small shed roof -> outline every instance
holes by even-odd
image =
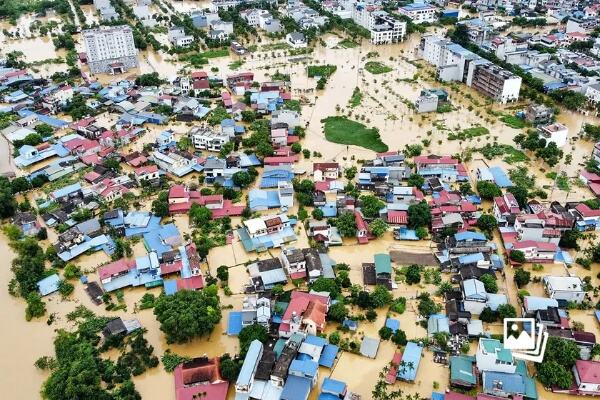
[[[53,274],[37,282],[38,289],[41,296],[45,296],[57,291],[60,283],[60,278],[58,274]]]
[[[364,356],[371,358],[375,358],[377,354],[378,348],[381,340],[377,338],[373,338],[365,336],[362,341],[360,349],[360,353]]]
[[[375,254],[374,256],[374,260],[375,264],[376,274],[386,273],[391,275],[392,271],[391,264],[391,259],[389,254]]]

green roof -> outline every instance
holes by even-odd
[[[473,357],[451,356],[450,361],[451,376],[450,378],[453,382],[457,381],[464,382],[468,384],[476,385],[477,381],[477,377],[473,372]]]
[[[385,273],[391,275],[392,271],[391,264],[391,260],[389,254],[375,254],[374,259],[376,274],[380,274]]]
[[[487,353],[496,353],[498,360],[509,363],[513,361],[512,353],[510,349],[505,349],[500,341],[495,339],[481,339],[481,343]]]

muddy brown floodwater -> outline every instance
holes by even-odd
[[[303,106],[302,119],[309,127],[302,147],[321,153],[321,157],[300,160],[299,166],[308,169],[314,160],[336,160],[346,167],[356,160],[372,158],[374,152],[362,148],[331,143],[325,139],[320,120],[332,115],[345,115],[351,110],[353,119],[379,129],[382,140],[393,150],[403,149],[405,145],[430,140],[426,153],[450,154],[463,153],[467,147],[480,147],[496,138],[499,143],[512,144],[514,136],[523,131],[509,127],[481,111],[486,100],[462,84],[448,89],[455,110],[444,114],[417,115],[407,104],[414,102],[422,88],[441,87],[432,78],[432,69],[414,57],[420,36],[414,34],[403,43],[386,46],[374,46],[364,42],[357,48],[339,49],[340,36],[328,34],[323,36],[325,46],[317,45],[314,53],[293,62],[289,61],[282,50],[262,51],[244,59],[244,65],[236,71],[254,71],[256,81],[265,81],[278,70],[291,76],[292,88],[306,95],[311,105]],[[4,236],[0,236],[0,256],[5,262],[0,271],[0,297],[6,329],[0,330],[0,387],[7,398],[18,400],[37,399],[46,373],[37,370],[33,364],[40,356],[53,354],[53,339],[57,328],[70,328],[64,316],[81,304],[100,314],[139,319],[148,332],[147,337],[159,358],[167,349],[191,357],[238,352],[238,339],[225,334],[229,310],[223,310],[223,319],[209,337],[199,338],[184,345],[167,345],[151,310],[135,312],[135,305],[147,290],[141,288],[125,290],[126,311],[107,312],[91,303],[79,281],[71,300],[62,300],[56,295],[45,298],[48,314],[57,316],[55,322],[48,327],[44,318],[26,323],[23,300],[8,295],[7,286],[12,276],[10,265],[13,256]],[[396,347],[390,342],[383,342],[375,360],[344,352],[332,371],[320,367],[319,384],[328,376],[348,382],[350,389],[368,399],[380,372],[391,360]],[[211,250],[203,270],[214,273],[219,265],[230,266],[230,288],[234,294],[228,297],[221,293],[222,304],[239,309],[243,300],[242,290],[249,278],[244,263],[250,260],[278,255],[280,250],[259,254],[247,254],[236,238],[231,244]],[[397,243],[389,234],[364,246],[357,245],[355,239],[346,239],[343,247],[331,248],[330,255],[336,262],[349,264],[351,282],[362,283],[362,262],[372,262],[374,254],[399,249],[419,252],[430,251],[429,242]],[[65,55],[62,51],[56,52],[49,37],[31,37],[28,27],[34,17],[26,16],[19,20],[17,28],[0,22],[0,28],[19,33],[22,39],[9,39],[0,32],[1,47],[24,52],[28,63]],[[448,387],[449,369],[432,361],[432,353],[425,351],[415,384],[398,383],[394,386],[428,398],[435,385],[441,393]],[[423,291],[435,293],[433,285],[410,286],[400,283],[394,291],[394,297],[403,296],[408,299],[405,314],[395,315],[410,340],[424,337],[427,332],[416,323],[416,296]],[[134,379],[137,388],[144,399],[175,399],[173,377],[160,366]],[[172,77],[187,66],[169,56],[150,51],[140,53],[140,68],[127,75],[157,71],[162,77]],[[323,91],[310,92],[317,82],[307,76],[306,65],[332,64],[338,67]],[[576,141],[577,151],[571,151],[572,144],[567,145],[564,152],[573,154],[572,165],[556,167],[575,177],[582,162],[591,152],[592,143]],[[596,118],[563,110],[557,120],[569,127],[570,137],[576,136],[584,123],[600,123]],[[448,130],[455,132],[476,125],[487,126],[490,135],[460,142],[447,140]],[[98,281],[97,267],[108,260],[104,254],[97,253],[76,260],[88,273],[90,280]],[[376,322],[362,324],[355,334],[345,334],[359,341],[364,335],[376,337],[387,315],[379,309]],[[224,77],[233,72],[231,63],[239,58],[233,55],[210,60],[205,70],[217,68],[215,74]],[[597,323],[592,312],[572,310],[570,320],[584,323],[586,329],[600,336]],[[147,134],[124,150],[141,150],[144,144],[152,142],[165,127],[149,126]],[[8,144],[0,141],[0,173],[14,171]],[[364,70],[364,64],[370,60],[382,62],[393,69],[387,73],[374,75]],[[589,196],[586,190],[566,192],[555,190],[551,192],[551,199],[569,200]],[[208,1],[186,1],[177,3],[178,12],[206,8]],[[591,270],[570,270],[580,276],[591,275],[594,285],[598,285],[600,266],[594,263]],[[534,272],[534,276],[565,273],[563,265],[547,265],[544,270]],[[545,171],[536,167],[529,170],[536,175],[538,186],[551,185]],[[357,86],[363,95],[362,104],[350,110],[348,102]],[[115,121],[114,115],[102,114],[98,119],[98,126],[111,128]],[[64,67],[56,64],[36,66],[44,77]],[[182,233],[191,231],[186,216],[173,218]],[[179,137],[187,132],[190,126],[182,123],[174,123],[169,125]],[[306,247],[308,243],[303,227],[296,227],[299,239],[295,247]],[[547,393],[537,384],[541,399],[558,400],[570,397]],[[97,20],[92,6],[82,6],[88,24]],[[467,165],[470,172],[486,162],[475,156]],[[122,77],[100,75],[93,77],[104,83],[109,83]],[[541,284],[530,284],[531,294],[543,294]],[[501,326],[486,325],[487,330],[498,334]],[[145,254],[140,242],[134,248],[135,255]],[[507,168],[513,167],[496,158],[492,163]],[[327,334],[336,330],[335,324],[328,324]],[[309,398],[315,400],[319,394],[316,388]],[[181,180],[187,182],[195,180],[196,174]],[[57,238],[51,230],[48,244]],[[511,302],[516,304],[515,295],[510,291]],[[495,111],[507,109],[497,106],[491,106]],[[232,226],[239,224],[239,219],[233,218]],[[77,43],[77,51],[83,51],[82,44]],[[150,290],[155,294],[160,293],[160,288]],[[471,343],[472,354],[477,343]],[[158,41],[166,39],[158,33]],[[231,388],[229,398],[235,397]],[[502,291],[512,290],[505,286]]]

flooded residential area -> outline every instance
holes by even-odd
[[[1,0],[0,5],[0,241],[0,302],[5,326],[0,332],[0,386],[4,397],[17,400],[123,400],[146,399],[183,400],[420,400],[571,400],[581,396],[600,396],[600,114],[600,4],[595,0],[539,1],[221,0]]]

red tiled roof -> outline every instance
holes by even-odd
[[[140,167],[134,170],[135,174],[136,175],[140,176],[138,175],[150,174],[158,171],[158,166],[156,165],[150,165],[146,166]]]
[[[178,260],[174,262],[167,264],[161,264],[160,267],[160,274],[162,275],[166,275],[172,273],[181,271],[183,264],[182,260]]]
[[[304,271],[298,271],[300,272],[295,272],[289,275],[292,280],[302,279],[306,277],[306,272]]]
[[[328,301],[328,297],[310,293],[297,291],[293,291],[291,294],[291,299],[282,319],[284,321],[290,321],[294,314],[300,316],[304,313],[308,306],[311,301],[316,301],[321,303],[327,305]]]
[[[178,290],[201,290],[204,286],[203,276],[193,276],[188,278],[179,278],[176,282]]]
[[[192,79],[196,79],[207,78],[208,76],[206,72],[202,71],[194,71],[196,72],[192,72],[191,77]]]
[[[114,262],[107,264],[103,266],[98,269],[98,274],[101,281],[113,275],[121,274],[127,272],[135,267],[135,260],[121,259]]]
[[[591,209],[588,205],[584,203],[580,203],[574,208],[584,217],[596,217],[600,216],[600,210],[595,210]]]
[[[363,230],[367,230],[367,225],[363,218],[363,216],[358,211],[354,211],[355,219],[357,227],[357,230],[361,231]]]
[[[600,362],[591,361],[577,360],[575,367],[580,379],[583,383],[600,384]]]
[[[174,185],[169,189],[168,196],[170,198],[187,198],[190,196],[189,195],[184,185]]]
[[[314,163],[313,166],[313,172],[318,170],[323,171],[330,169],[339,169],[339,164],[337,163],[332,163],[334,162],[330,163]]]
[[[89,182],[92,182],[99,178],[101,175],[98,173],[94,171],[90,171],[84,175],[84,179]]]
[[[590,332],[573,331],[573,337],[576,341],[590,343],[596,343],[596,339],[594,334]]]
[[[387,217],[387,222],[391,224],[401,224],[403,225],[408,223],[408,213],[405,211],[392,210],[388,210]]]
[[[450,156],[440,156],[429,155],[425,156],[418,156],[413,159],[416,164],[451,164],[455,165],[458,164],[458,160],[453,158]]]
[[[294,163],[298,161],[298,156],[296,155],[292,155],[294,156],[286,156],[280,157],[276,156],[272,157],[265,157],[263,161],[265,165],[276,165],[289,164]]]
[[[523,241],[518,241],[513,244],[513,249],[518,250],[528,248],[536,248],[540,251],[553,252],[557,250],[558,246],[553,243],[539,242],[532,240],[527,240]]]
[[[80,157],[80,158],[83,163],[87,165],[97,165],[101,163],[101,161],[100,157],[96,154],[90,154]]]
[[[327,311],[327,306],[319,301],[310,300],[306,310],[303,315],[303,319],[308,319],[314,322],[319,327],[323,327],[325,323],[325,319]]]

